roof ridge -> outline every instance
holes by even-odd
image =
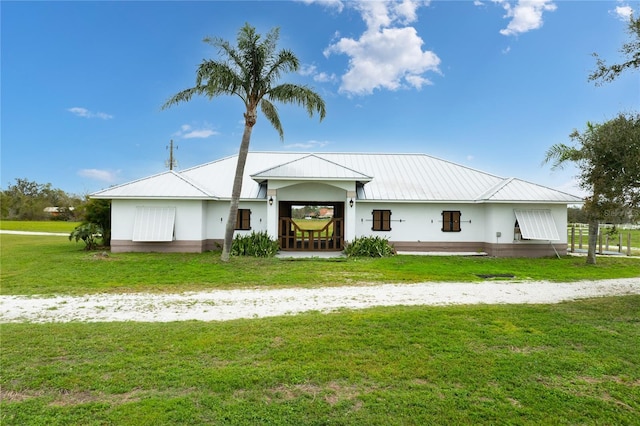
[[[277,168],[282,167],[287,165],[301,160],[307,158],[311,156],[316,156],[312,153],[299,153],[297,154],[302,155],[302,157],[296,158],[289,161],[287,161],[265,169],[252,174],[249,176],[255,176],[269,171]],[[291,154],[295,154],[297,153],[293,153]],[[253,152],[256,153],[258,152]]]
[[[90,194],[90,196],[104,192],[108,190],[111,190],[119,188],[130,185],[147,180],[166,174],[176,173],[171,170],[168,170],[161,172],[148,176],[147,176],[123,183],[111,186],[94,192]]]
[[[522,179],[515,177],[510,179],[515,180],[516,180],[537,186],[543,188],[561,193],[568,196],[580,198],[575,195],[569,193],[564,191],[549,187],[549,186],[544,185]]]
[[[216,195],[211,193],[202,187],[190,178],[186,177],[188,176],[183,176],[182,173],[178,173],[172,170],[170,170],[174,175],[193,187],[197,190],[201,192],[205,195],[209,197],[216,198],[220,198]]]
[[[255,173],[251,173],[250,176],[253,177],[261,175],[282,167],[296,163],[312,157],[326,163],[328,163],[368,179],[373,179],[373,177],[369,175],[351,168],[344,165],[323,157],[321,154],[309,153],[305,155],[304,153],[300,153],[301,156],[299,157],[260,171]]]
[[[474,201],[479,201],[486,200],[490,198],[496,194],[506,186],[514,180],[513,176],[510,178],[504,178],[479,196]]]

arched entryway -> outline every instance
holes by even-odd
[[[345,204],[338,202],[308,201],[279,201],[278,237],[281,251],[340,251],[344,249],[344,214]],[[326,215],[322,220],[317,220],[294,217],[294,210],[306,206],[318,206],[331,211],[331,215]]]

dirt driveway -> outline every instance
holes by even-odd
[[[222,321],[243,318],[256,318],[294,314],[309,311],[331,312],[342,309],[361,309],[376,306],[411,305],[507,304],[547,304],[586,298],[640,294],[640,282],[640,278],[574,282],[570,283],[489,281],[478,283],[432,283],[329,287],[310,289],[295,288],[281,289],[253,289],[219,290],[173,294],[148,294],[144,293],[46,297],[28,296],[0,296],[0,323],[19,322],[68,322],[72,321],[93,322],[128,321],[151,322],[164,322],[189,320]]]

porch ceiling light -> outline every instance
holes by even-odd
[[[351,208],[352,208],[354,204],[354,202],[353,197],[351,200],[350,198],[349,205]]]
[[[270,206],[273,205],[273,201],[274,201],[272,196],[271,196],[268,201]]]

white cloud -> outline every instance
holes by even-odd
[[[300,149],[311,150],[317,148],[321,148],[326,146],[330,144],[329,142],[325,141],[320,141],[310,140],[310,141],[291,144],[285,145],[284,147],[288,149]]]
[[[116,181],[117,178],[120,171],[116,171],[93,169],[82,169],[78,171],[78,175],[91,179],[100,181],[108,183],[112,183]]]
[[[406,87],[420,88],[431,82],[422,75],[429,71],[439,72],[440,59],[434,52],[422,50],[423,40],[419,37],[415,28],[406,25],[417,20],[416,10],[422,3],[406,0],[402,2],[384,1],[346,3],[358,10],[367,25],[367,30],[357,39],[344,37],[329,46],[324,53],[327,57],[332,54],[346,54],[349,58],[349,69],[342,77],[340,92],[361,95],[370,94],[376,89],[396,90]]]
[[[174,133],[172,136],[183,139],[202,138],[207,138],[211,136],[220,134],[220,133],[212,129],[207,125],[203,126],[203,128],[195,129],[190,125],[186,124],[183,124],[180,130]]]
[[[624,21],[629,21],[629,20],[632,16],[634,11],[632,7],[628,5],[625,5],[621,6],[616,6],[616,7],[612,12],[615,16]]]
[[[515,4],[507,0],[492,0],[496,3],[501,4],[506,11],[505,18],[511,18],[511,20],[505,29],[500,30],[500,33],[506,36],[516,35],[540,28],[543,24],[543,13],[548,12],[555,11],[557,7],[552,0],[518,0]]]
[[[318,72],[316,65],[302,65],[298,73],[304,76],[312,76],[314,81],[323,83],[330,82],[337,82],[337,77],[334,73],[330,74],[323,72]]]
[[[329,8],[334,9],[339,13],[340,11],[341,13],[344,8],[344,3],[340,0],[298,0],[306,4],[312,4],[316,3],[319,4],[324,5]]]
[[[334,73],[328,74],[324,72],[320,72],[313,76],[314,81],[321,82],[333,82],[337,81],[337,77]]]
[[[85,108],[81,107],[73,107],[66,110],[77,116],[87,118],[99,118],[105,120],[113,118],[113,115],[107,114],[102,112],[98,112],[94,113]]]
[[[478,0],[474,0],[473,2],[474,6],[484,6],[484,3],[482,1]]]

